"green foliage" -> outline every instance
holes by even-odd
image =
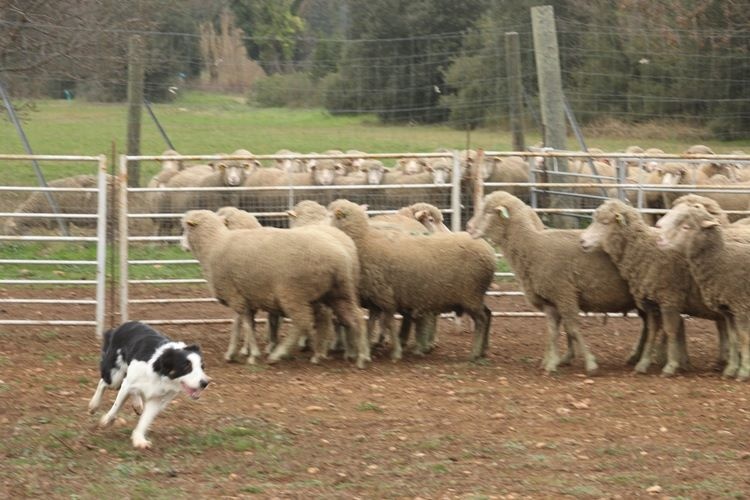
[[[260,80],[253,86],[250,96],[250,102],[261,107],[275,107],[310,108],[318,106],[320,101],[319,92],[316,84],[308,74],[299,72],[285,74],[277,74]]]
[[[231,0],[230,6],[237,19],[237,24],[248,36],[245,40],[246,49],[251,58],[258,61],[265,71],[269,74],[291,71],[299,36],[304,29],[304,21],[292,12],[293,0]]]

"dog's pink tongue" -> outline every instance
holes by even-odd
[[[199,399],[202,390],[198,389],[192,388],[184,384],[182,384],[183,389],[188,396],[192,399]]]

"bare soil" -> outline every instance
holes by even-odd
[[[425,358],[408,354],[401,363],[391,363],[386,352],[378,351],[371,366],[362,371],[337,358],[314,367],[304,352],[274,366],[224,363],[228,325],[163,326],[162,330],[173,338],[202,344],[207,372],[214,380],[197,403],[180,396],[156,420],[149,435],[155,447],[143,453],[132,449],[128,438],[137,418],[127,405],[115,427],[100,430],[86,408],[98,379],[99,344],[89,327],[0,327],[0,496],[7,498],[36,497],[165,497],[386,498],[744,498],[750,494],[750,385],[722,379],[713,368],[716,356],[716,333],[711,323],[688,319],[689,348],[693,369],[669,380],[654,374],[635,376],[624,362],[639,333],[639,320],[586,318],[584,331],[602,369],[596,378],[584,376],[580,359],[551,377],[539,370],[545,327],[543,318],[498,318],[493,320],[489,357],[478,363],[467,362],[472,334],[456,330],[451,321],[440,321],[439,347]],[[217,306],[192,304],[180,314],[214,317]],[[38,313],[48,318],[65,318],[70,307],[61,305]],[[112,403],[114,392],[108,392],[103,405]]]

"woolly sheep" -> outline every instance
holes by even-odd
[[[98,197],[96,192],[88,192],[67,191],[63,192],[48,192],[57,204],[61,215],[68,214],[96,214],[98,210]],[[6,221],[4,227],[5,234],[26,234],[31,228],[41,228],[52,229],[57,227],[57,218],[9,217]],[[24,214],[45,213],[54,213],[44,192],[35,191],[16,207],[14,213]],[[48,187],[55,188],[97,188],[97,176],[84,174],[53,180],[47,183]],[[97,223],[96,217],[91,218],[71,219],[65,219],[65,224],[69,227],[71,222],[80,227],[95,227]],[[110,188],[114,178],[108,175],[107,184]]]
[[[226,361],[233,361],[237,354],[247,357],[247,364],[255,364],[261,353],[257,343],[254,318],[248,325],[240,315],[236,315],[231,329],[229,345],[224,357]],[[216,214],[224,220],[224,224],[231,230],[244,229],[256,229],[262,227],[255,216],[247,212],[234,207],[227,207],[219,208]],[[268,353],[277,345],[277,337],[279,318],[274,315],[269,315]],[[238,351],[238,341],[243,328],[245,332],[243,347]]]
[[[484,355],[487,348],[491,313],[484,303],[484,294],[492,281],[495,267],[494,251],[486,242],[473,240],[467,233],[442,233],[425,236],[400,233],[393,231],[379,231],[370,226],[364,208],[347,200],[335,200],[328,208],[332,215],[332,224],[351,237],[357,248],[361,269],[360,294],[364,305],[391,315],[399,312],[418,317],[427,312],[466,312],[474,319],[475,327],[472,358],[476,359]],[[391,330],[390,335],[393,348],[391,356],[395,361],[401,357],[401,345]]]
[[[192,192],[187,191],[162,192],[161,195],[155,198],[156,206],[152,207],[153,213],[162,214],[172,214],[183,213],[192,208],[191,204],[195,199]],[[201,164],[191,166],[180,171],[168,179],[164,186],[158,187],[177,188],[182,188],[197,187],[204,178],[210,175],[214,172],[213,168],[209,165],[205,164]],[[153,222],[157,227],[157,234],[162,235],[168,235],[173,233],[178,226],[172,218],[162,217],[156,217]]]
[[[659,221],[660,233],[659,243],[664,247],[674,249],[685,256],[689,265],[690,272],[697,283],[707,305],[717,313],[726,318],[729,328],[729,358],[724,373],[725,377],[736,375],[738,380],[747,380],[750,376],[750,293],[747,284],[750,279],[750,245],[728,241],[724,235],[725,231],[720,222],[702,207],[683,204],[671,210]]]
[[[533,209],[511,194],[500,190],[485,196],[482,210],[470,224],[472,234],[476,237],[485,237],[500,247],[521,286],[529,303],[546,314],[548,334],[542,367],[549,373],[556,371],[561,361],[556,346],[561,323],[569,336],[577,342],[583,356],[587,373],[594,374],[598,368],[595,358],[589,351],[580,329],[579,311],[624,313],[636,307],[626,284],[607,255],[600,250],[585,254],[579,245],[580,230],[546,230]],[[563,361],[568,362],[573,353],[571,348]]]
[[[350,256],[334,238],[325,234],[269,228],[230,231],[218,215],[205,209],[186,212],[182,222],[184,230],[183,246],[192,251],[200,263],[214,297],[251,323],[255,312],[260,309],[289,317],[293,323],[292,332],[270,353],[269,362],[275,362],[284,357],[302,334],[311,338],[322,318],[321,306],[326,305],[332,309],[339,322],[356,333],[356,338],[362,339],[353,270],[355,265]],[[362,369],[369,360],[369,346],[364,342],[357,346],[357,366]],[[325,354],[317,350],[321,345],[316,341],[313,361],[317,362]],[[315,265],[310,266],[310,259],[314,259]]]
[[[667,338],[667,362],[662,371],[665,376],[672,376],[680,366],[687,363],[685,353],[680,352],[682,331],[682,314],[714,320],[721,338],[725,330],[724,319],[705,305],[698,286],[693,280],[684,257],[674,251],[660,249],[657,244],[657,235],[644,221],[636,209],[616,200],[608,200],[595,211],[592,224],[583,232],[580,239],[582,248],[588,251],[601,249],[608,254],[627,283],[640,309],[646,312],[649,324],[646,343],[640,360],[636,366],[636,372],[645,373],[651,362],[651,352],[658,329],[657,319],[661,317],[661,325]]]
[[[202,178],[198,184],[198,187],[225,187],[234,188],[242,186],[244,184],[247,174],[254,166],[252,161],[242,160],[221,160],[212,163],[213,173]],[[239,205],[240,195],[239,191],[196,191],[192,193],[192,199],[190,203],[190,208],[198,208],[211,210],[215,210],[223,206],[235,206]]]
[[[523,183],[528,183],[530,179],[530,175],[527,162],[522,158],[517,156],[505,157],[496,156],[485,160],[480,171],[484,182]],[[529,199],[529,187],[524,187],[506,186],[504,187],[485,187],[485,193],[490,193],[497,190],[501,190],[506,191],[526,201]]]
[[[283,172],[294,173],[302,173],[308,170],[306,161],[299,158],[288,158],[284,159],[275,159],[272,167],[278,169]],[[286,149],[282,149],[273,154],[277,155],[292,156],[300,154]]]

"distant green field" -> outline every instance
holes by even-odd
[[[269,154],[283,148],[305,153],[336,149],[356,149],[369,152],[425,152],[441,148],[479,148],[509,151],[511,142],[508,131],[487,129],[475,130],[467,137],[467,133],[444,126],[383,126],[371,115],[347,116],[332,116],[320,109],[261,109],[248,107],[240,97],[188,91],[173,103],[153,105],[155,112],[178,150],[185,154],[214,154],[243,148],[259,154]],[[126,109],[124,104],[107,104],[57,100],[39,100],[34,103],[34,110],[24,112],[24,128],[36,154],[111,154],[113,143],[119,153],[125,150]],[[693,142],[680,140],[656,141],[648,137],[617,138],[590,140],[588,146],[614,151],[635,143],[645,147],[659,147],[668,152],[679,152]],[[34,181],[33,172],[28,162],[19,163],[0,162],[0,184],[16,184]],[[144,109],[142,120],[142,154],[159,154],[167,147]],[[0,153],[24,153],[22,145],[8,120],[0,120]],[[51,177],[90,172],[91,166],[68,165],[63,168],[49,167]],[[750,146],[750,143],[709,143],[719,153]],[[158,167],[154,162],[143,164],[142,182],[146,181]],[[526,140],[529,145],[539,141],[539,134],[529,133]],[[571,138],[569,144],[572,149],[576,142]]]

